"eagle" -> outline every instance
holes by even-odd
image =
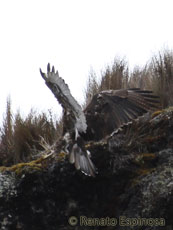
[[[134,88],[115,90],[108,90],[102,91],[93,96],[90,102],[83,111],[83,109],[71,94],[68,86],[55,70],[54,66],[51,67],[49,63],[47,66],[47,74],[40,69],[41,75],[47,85],[63,108],[63,139],[65,143],[65,150],[69,155],[69,159],[70,163],[74,164],[77,170],[81,170],[84,174],[95,177],[97,170],[91,159],[91,153],[85,147],[86,141],[98,141],[106,137],[121,127],[127,124],[138,117],[143,115],[149,111],[154,110],[158,107],[158,96],[153,95],[153,92],[148,90],[142,90],[139,88]]]

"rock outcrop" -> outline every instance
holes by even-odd
[[[88,177],[78,171],[69,163],[66,155],[57,149],[56,154],[41,157],[34,161],[27,163],[23,163],[9,167],[0,167],[0,229],[5,230],[17,229],[36,230],[46,230],[95,229],[139,229],[146,230],[165,229],[169,230],[173,229],[173,118],[173,108],[169,109],[145,116],[120,129],[102,141],[86,143],[86,147],[92,154],[92,159],[97,167],[98,173],[95,178]]]

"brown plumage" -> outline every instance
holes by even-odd
[[[84,111],[86,117],[87,123],[87,131],[84,138],[88,140],[92,139],[99,140],[103,138],[108,135],[116,129],[124,125],[125,124],[149,111],[155,110],[158,106],[159,101],[157,96],[153,95],[152,91],[145,90],[141,90],[138,88],[131,89],[127,89],[113,90],[103,91],[99,93],[94,96],[89,104]]]
[[[63,139],[65,142],[64,150],[69,153],[69,161],[75,165],[76,169],[80,170],[87,175],[91,176],[95,176],[96,171],[95,167],[90,158],[90,153],[85,147],[85,141],[94,140],[99,140],[111,134],[113,131],[142,115],[150,110],[156,109],[158,105],[158,97],[152,94],[152,91],[142,90],[138,88],[122,90],[113,90],[103,91],[95,95],[84,111],[82,111],[82,108],[72,96],[68,86],[55,70],[54,67],[50,68],[50,64],[47,65],[47,75],[40,70],[41,75],[45,81],[46,85],[48,86],[63,108],[64,115],[63,134]]]

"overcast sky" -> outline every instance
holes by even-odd
[[[117,56],[124,57],[124,55],[132,68],[135,65],[144,65],[152,55],[160,50],[165,46],[173,49],[173,0],[27,0],[0,0],[0,78],[1,82],[0,87],[0,117],[5,110],[7,96],[11,95],[14,112],[19,107],[22,113],[27,114],[31,107],[46,111],[51,108],[55,113],[59,113],[60,109],[53,95],[45,85],[39,73],[40,66],[45,72],[48,61],[53,64],[68,84],[74,96],[79,102],[83,102],[84,90],[86,84],[86,80],[91,67],[97,71],[101,70]]]

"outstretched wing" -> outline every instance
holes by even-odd
[[[90,158],[89,152],[85,149],[83,141],[81,135],[85,133],[87,129],[86,118],[84,113],[81,107],[74,98],[71,94],[68,86],[60,76],[59,78],[58,70],[56,73],[54,67],[50,68],[50,64],[48,64],[47,69],[47,74],[43,73],[41,69],[40,70],[41,75],[45,81],[46,85],[50,88],[56,98],[63,108],[64,114],[63,134],[66,145],[65,149],[69,152],[69,159],[70,163],[74,163],[76,168],[76,169],[80,170],[87,175],[94,176],[96,171],[94,166]]]
[[[68,86],[64,81],[59,75],[58,71],[55,72],[54,66],[53,66],[51,71],[50,66],[50,64],[48,64],[47,69],[47,75],[40,70],[41,75],[45,81],[46,84],[50,89],[53,93],[54,95],[65,111],[66,115],[70,114],[71,119],[73,120],[72,122],[74,126],[73,128],[78,132],[86,132],[87,127],[85,115],[84,114],[81,107],[74,98],[71,94],[71,93]]]
[[[103,91],[95,95],[90,103],[84,111],[86,116],[88,128],[85,137],[87,140],[92,139],[99,140],[103,138],[107,135],[111,133],[118,128],[142,115],[150,110],[155,110],[158,106],[159,101],[157,96],[153,95],[152,91],[144,90],[140,90],[138,87],[133,89],[121,90],[113,90]]]

